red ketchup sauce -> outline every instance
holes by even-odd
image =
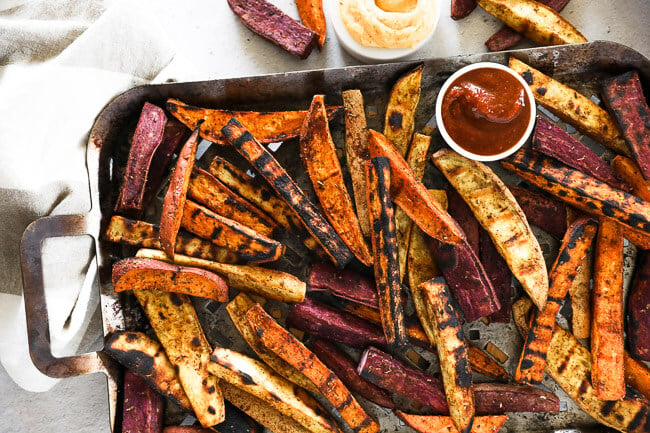
[[[502,153],[515,145],[525,133],[530,121],[531,104],[520,82],[505,71],[489,68],[478,68],[459,76],[449,87],[442,101],[442,118],[448,134],[459,146],[476,155],[494,155]]]

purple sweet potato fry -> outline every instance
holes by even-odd
[[[650,181],[650,109],[645,98],[637,71],[631,71],[607,80],[602,83],[602,95],[606,106],[616,120],[631,151],[640,168],[645,179]]]
[[[476,0],[451,0],[451,18],[455,20],[461,19],[467,16],[476,8],[477,4]]]
[[[308,292],[325,292],[337,297],[376,309],[378,308],[378,298],[376,286],[374,280],[363,276],[353,271],[337,269],[331,265],[321,262],[314,264],[310,272],[308,282]]]
[[[646,361],[650,361],[650,252],[644,251],[639,254],[637,262],[633,281],[627,303],[627,318],[626,323],[629,342],[630,352],[633,357]]]
[[[466,321],[471,322],[496,312],[501,308],[498,298],[490,281],[482,265],[472,247],[465,241],[458,244],[446,244],[430,237],[429,246],[436,262],[442,272],[453,295]]]
[[[472,211],[467,204],[456,190],[453,188],[447,191],[448,205],[448,212],[457,222],[465,233],[467,241],[474,252],[478,255],[479,251],[479,224]]]
[[[567,209],[564,203],[544,195],[519,186],[509,186],[508,188],[514,196],[527,218],[528,222],[540,228],[558,239],[562,239],[567,229]]]
[[[479,237],[480,260],[499,300],[501,307],[498,311],[488,316],[488,318],[491,322],[506,323],[510,323],[511,309],[512,285],[512,275],[503,257],[499,254],[488,233],[484,229],[480,228]]]
[[[124,392],[122,416],[122,433],[161,433],[163,429],[164,413],[164,398],[148,385],[146,381],[133,373],[129,370],[126,370],[124,376]]]
[[[278,8],[264,0],[227,0],[230,8],[246,27],[255,33],[267,39],[291,54],[301,59],[307,58],[318,42],[319,36],[299,22],[284,13]]]
[[[494,414],[501,414],[509,412],[560,412],[559,399],[555,394],[533,387],[525,385],[506,384],[496,383],[480,383],[474,385],[476,413],[481,415]]]
[[[614,188],[621,189],[627,192],[632,192],[631,186],[622,181],[618,175],[610,165],[594,153],[585,145],[554,124],[542,117],[538,115],[532,142],[532,148],[536,151],[557,159],[567,165],[581,171],[607,183]]]
[[[356,371],[356,363],[343,351],[333,344],[324,340],[316,340],[311,347],[313,353],[337,375],[341,380],[351,391],[380,406],[391,409],[394,407],[394,403],[390,395],[384,390],[362,378]]]

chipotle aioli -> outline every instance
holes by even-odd
[[[449,87],[443,98],[442,107],[442,117],[446,131],[459,146],[476,155],[497,155],[515,146],[525,133],[530,121],[531,103],[521,83],[506,71],[487,67],[468,71],[456,79]]]

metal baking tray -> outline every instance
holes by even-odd
[[[590,96],[598,97],[598,83],[600,79],[632,69],[638,70],[646,90],[650,87],[650,61],[632,49],[613,42],[598,41],[591,43],[378,65],[341,68],[209,81],[140,86],[121,94],[107,104],[92,126],[87,146],[87,165],[90,187],[91,209],[87,214],[49,216],[34,221],[24,232],[21,245],[21,260],[30,351],[33,362],[39,370],[50,377],[63,378],[98,372],[107,375],[111,431],[120,432],[119,410],[122,369],[101,351],[59,358],[51,352],[48,313],[45,299],[40,247],[44,239],[63,236],[90,235],[94,241],[97,259],[104,335],[123,329],[146,329],[146,322],[132,296],[113,292],[111,284],[111,265],[113,261],[133,251],[103,240],[102,235],[111,216],[128,150],[128,132],[132,130],[145,100],[163,107],[167,98],[177,98],[192,105],[236,109],[273,110],[306,109],[313,94],[324,93],[328,104],[341,104],[341,91],[353,88],[361,89],[365,100],[369,127],[381,130],[385,107],[391,87],[399,76],[419,64],[424,64],[421,98],[416,119],[416,130],[434,124],[434,107],[439,87],[452,73],[465,65],[481,61],[507,63],[509,56],[514,56]],[[512,414],[503,432],[602,432],[607,430],[581,411],[550,378],[545,378],[543,386],[559,394],[563,411],[557,414]],[[221,304],[195,298],[195,305],[210,344],[230,347],[250,353],[236,333]],[[488,326],[479,321],[466,325],[467,336],[481,346],[491,341],[511,356],[504,366],[512,374],[523,342],[512,324],[492,324]],[[283,143],[273,154],[309,193],[313,193],[298,160],[297,142],[293,140]],[[294,243],[290,243],[287,256],[273,266],[305,278],[312,259]],[[410,430],[386,411],[362,400],[362,404],[380,420],[384,432]],[[199,166],[218,153],[247,168],[232,149],[213,145],[200,157]],[[429,161],[424,181],[428,187],[442,187],[446,182]],[[548,264],[553,262],[558,243],[538,231]],[[342,156],[343,122],[339,119],[332,123],[333,135]],[[490,164],[507,183],[519,183],[518,178],[507,174],[496,164]],[[628,280],[635,250],[627,246],[626,273]],[[422,356],[431,372],[437,367],[434,356],[423,352]],[[443,146],[441,137],[435,133],[431,151]],[[587,138],[579,137],[600,153],[607,151]],[[174,422],[183,419],[173,407],[169,412]],[[284,308],[280,305],[266,304],[272,308]]]

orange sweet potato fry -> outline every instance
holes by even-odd
[[[201,131],[201,137],[214,143],[224,145],[229,144],[220,130],[234,117],[240,121],[260,143],[270,143],[287,140],[298,136],[307,111],[258,112],[211,109],[192,106],[175,99],[168,99],[166,106],[168,111],[189,128],[195,128],[199,121],[204,121]],[[342,106],[328,107],[328,115],[331,119],[342,108]]]
[[[326,36],[326,22],[322,0],[297,0],[296,4],[300,18],[304,25],[318,35],[318,45],[321,49],[324,44]]]
[[[300,155],[321,205],[322,210],[333,227],[350,250],[364,265],[368,266],[372,265],[372,254],[365,241],[349,194],[347,190],[328,124],[323,95],[315,95],[302,127],[300,141]]]
[[[195,161],[199,138],[200,123],[198,123],[194,131],[181,150],[176,165],[174,172],[171,178],[169,187],[164,200],[160,223],[160,239],[162,248],[168,256],[173,259],[175,252],[176,238],[180,226],[191,175]]]
[[[228,288],[225,281],[217,275],[204,269],[176,265],[157,260],[144,258],[126,258],[116,263],[112,270],[112,279],[113,287],[116,292],[145,289],[150,290],[161,290],[212,299],[222,303],[228,300]]]
[[[631,357],[629,353],[625,350],[624,356],[625,380],[627,384],[635,389],[649,400],[650,398],[650,369],[642,362]]]
[[[478,348],[470,344],[469,347],[469,360],[472,371],[507,382],[509,380],[509,376],[505,369],[499,365],[490,357],[484,352]]]
[[[645,179],[637,163],[631,159],[621,155],[617,155],[612,161],[612,165],[614,169],[626,182],[632,186],[632,193],[643,200],[650,201],[650,181]]]
[[[412,220],[428,235],[446,243],[458,243],[466,238],[458,225],[429,193],[422,183],[415,178],[412,171],[404,159],[383,135],[373,130],[369,130],[368,148],[371,158],[382,156],[389,158],[391,169],[391,196],[394,202],[399,205]]]
[[[421,433],[459,433],[449,416],[411,415],[398,410],[394,413],[410,427]],[[479,416],[474,418],[474,422],[471,429],[471,433],[497,433],[505,423],[508,418],[508,415],[495,415],[491,416]]]

